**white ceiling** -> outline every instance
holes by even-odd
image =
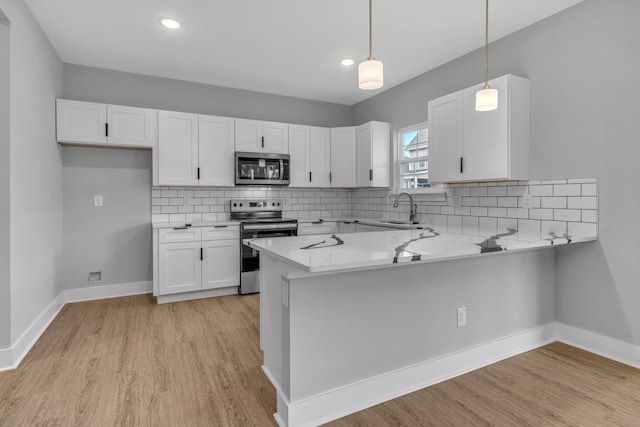
[[[357,64],[368,56],[368,0],[30,0],[26,0],[63,62],[223,86],[351,105],[392,87],[482,46],[484,42],[484,0],[373,0],[373,55],[385,64],[385,87],[376,91],[362,91],[357,88]],[[498,39],[578,3],[583,0],[491,0],[490,5],[490,40]],[[178,18],[184,26],[176,31],[165,30],[158,21],[164,16]],[[340,65],[339,59],[352,57],[357,63],[348,69]],[[479,80],[484,76],[480,63]]]

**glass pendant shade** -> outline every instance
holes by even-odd
[[[381,88],[383,85],[383,62],[373,59],[369,59],[360,63],[358,68],[359,82],[359,88],[363,90],[373,90]]]
[[[498,108],[498,93],[497,89],[489,88],[491,87],[487,86],[476,93],[476,111],[490,111],[494,110]]]

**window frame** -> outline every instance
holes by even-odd
[[[408,164],[422,162],[426,161],[428,166],[429,156],[420,156],[413,159],[404,159],[403,154],[402,135],[408,132],[417,131],[424,129],[429,129],[428,122],[423,122],[414,125],[394,130],[393,134],[394,154],[394,178],[393,189],[394,193],[405,192],[418,195],[423,194],[442,194],[445,192],[443,184],[437,183],[432,183],[430,188],[403,188],[402,164]],[[428,142],[430,137],[427,135],[427,150],[429,150]]]

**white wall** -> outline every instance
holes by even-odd
[[[640,3],[636,0],[618,0],[610,2],[586,0],[580,4],[493,43],[490,48],[490,77],[511,73],[529,78],[531,83],[531,162],[533,179],[595,177],[599,179],[599,242],[559,249],[557,253],[556,304],[557,320],[567,324],[635,344],[640,344],[640,310],[635,306],[640,299],[640,247],[636,243],[640,238],[640,229],[637,224],[640,201],[635,188],[640,180],[638,131],[637,120],[640,115],[640,87],[637,82],[640,59],[637,51],[640,29],[636,22],[640,12]],[[477,83],[483,79],[483,52],[478,50],[354,106],[354,121],[381,120],[390,121],[395,129],[424,121],[427,117],[427,100]]]
[[[10,140],[9,123],[10,119],[9,108],[9,56],[10,34],[10,23],[0,9],[0,349],[10,346],[10,257],[10,210],[9,206],[10,194]]]
[[[64,200],[64,253],[61,265],[61,281],[65,288],[77,288],[94,285],[88,282],[89,271],[102,271],[102,281],[94,284],[103,285],[150,281],[152,277],[150,208],[151,200],[151,152],[147,150],[127,150],[80,147],[64,147],[63,172]],[[93,207],[94,194],[104,195],[104,207]]]
[[[10,94],[10,216],[11,228],[10,232],[11,266],[10,274],[11,310],[11,342],[15,342],[62,290],[58,284],[58,268],[62,251],[62,167],[60,151],[55,141],[55,98],[62,93],[62,63],[53,49],[23,0],[0,0],[0,8],[11,22],[10,53],[10,73],[11,77]]]

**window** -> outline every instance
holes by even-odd
[[[428,175],[428,130],[427,123],[422,123],[417,125],[395,131],[396,151],[396,192],[405,191],[420,193],[438,193],[442,192],[440,186],[433,185],[429,182]]]

